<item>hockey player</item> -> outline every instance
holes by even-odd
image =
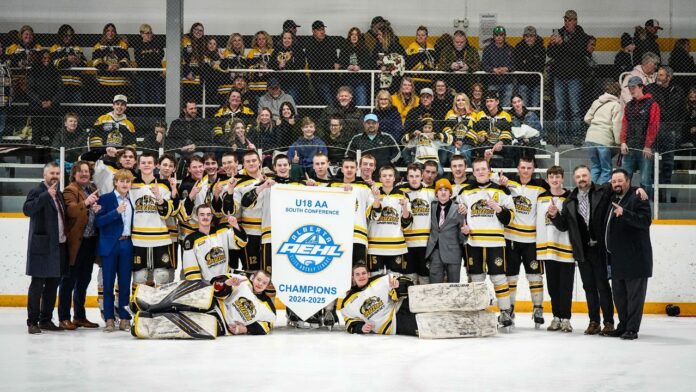
[[[366,153],[361,155],[359,162],[360,167],[360,178],[370,187],[376,184],[373,177],[376,169],[376,159],[371,153]]]
[[[193,155],[188,161],[188,176],[182,181],[179,191],[180,196],[179,221],[180,228],[179,235],[181,241],[188,235],[196,231],[198,227],[197,217],[194,213],[196,208],[203,204],[210,204],[212,198],[211,185],[205,172],[203,159],[199,156]]]
[[[247,235],[239,225],[236,218],[232,216],[227,217],[229,227],[215,231],[212,226],[214,215],[211,207],[205,203],[197,207],[195,213],[198,226],[196,231],[186,236],[183,243],[183,266],[184,276],[186,280],[202,279],[213,284],[213,278],[228,274],[230,270],[228,263],[228,250],[233,249],[239,249],[245,247],[247,243]]]
[[[174,209],[166,220],[167,225],[172,243],[172,251],[170,252],[174,259],[173,260],[174,265],[177,265],[178,253],[178,227],[177,216],[179,211],[180,201],[178,191],[178,184],[176,176],[176,172],[177,162],[175,157],[170,154],[164,154],[158,159],[159,180],[163,182],[167,182],[171,191],[171,196],[170,198],[174,204]]]
[[[380,275],[385,270],[401,274],[407,266],[404,256],[407,252],[407,248],[404,235],[402,230],[411,226],[413,218],[410,212],[410,206],[406,195],[400,190],[394,187],[397,171],[393,166],[387,165],[380,168],[380,187],[373,186],[374,201],[372,203],[368,226],[368,267],[372,275]]]
[[[469,235],[466,247],[467,263],[467,271],[471,282],[484,282],[486,271],[494,287],[496,296],[501,313],[499,318],[500,326],[505,327],[515,326],[511,314],[509,288],[505,274],[505,246],[504,227],[514,219],[514,204],[506,189],[490,181],[490,167],[488,161],[482,158],[476,158],[473,163],[474,179],[471,183],[471,187],[462,191],[457,201],[466,207],[467,226]]]
[[[433,187],[437,178],[439,166],[437,162],[433,160],[426,160],[423,165],[423,169],[422,180],[423,186],[429,187]]]
[[[135,147],[137,142],[135,134],[136,130],[134,124],[127,118],[125,113],[127,108],[127,96],[120,94],[114,96],[113,101],[113,111],[98,117],[94,125],[96,129],[94,133],[90,135],[89,143],[90,147],[115,146],[126,146]]]
[[[175,268],[172,244],[166,220],[177,210],[178,202],[173,202],[171,198],[172,192],[168,181],[161,181],[156,178],[154,172],[156,159],[153,153],[145,151],[138,157],[139,174],[134,180],[129,195],[134,209],[133,214],[132,240],[133,244],[133,286],[148,283],[148,272],[152,271],[155,284],[160,285],[174,281],[174,274]]]
[[[563,188],[564,170],[558,166],[553,166],[547,170],[547,179],[550,189],[539,196],[537,200],[536,233],[536,259],[544,262],[546,270],[549,294],[551,299],[553,319],[547,330],[552,331],[572,332],[573,328],[570,322],[575,269],[575,262],[568,232],[559,231],[551,221],[550,216],[558,214],[562,208],[564,202],[571,192]]]
[[[216,182],[213,194],[212,206],[219,226],[223,226],[227,224],[227,216],[233,215],[239,219],[240,210],[238,201],[234,201],[234,189],[238,180],[238,163],[236,153],[228,151],[224,153],[221,160],[223,169],[225,173],[224,176],[220,176],[220,180]],[[234,270],[239,268],[240,261],[243,257],[243,252],[239,250],[230,250],[229,259],[230,267]],[[227,200],[227,204],[223,205],[223,199]],[[232,195],[227,198],[227,194]]]
[[[413,221],[412,225],[404,230],[404,235],[408,250],[405,274],[415,283],[425,284],[429,283],[429,270],[425,258],[425,252],[431,225],[431,203],[436,199],[433,187],[427,187],[422,184],[422,170],[420,165],[416,164],[410,164],[407,169],[407,185],[399,189],[407,196],[411,206],[411,213],[413,217]]]
[[[537,198],[549,188],[545,180],[532,178],[535,169],[534,158],[523,156],[517,164],[518,178],[510,179],[501,174],[498,178],[499,185],[506,187],[511,194],[515,207],[514,219],[505,227],[506,249],[506,261],[507,265],[506,274],[510,292],[510,299],[513,319],[520,264],[523,264],[529,285],[533,307],[533,319],[537,328],[544,323],[543,314],[543,264],[536,259],[536,226]]]
[[[342,310],[347,332],[354,334],[367,334],[371,333],[389,335],[395,334],[417,336],[417,326],[415,316],[408,308],[408,299],[400,299],[397,290],[402,293],[407,291],[407,285],[402,285],[399,279],[390,275],[370,276],[367,266],[363,264],[358,264],[353,267],[352,278],[353,285],[344,298]]]
[[[460,194],[462,190],[468,187],[467,176],[466,172],[467,166],[465,157],[461,155],[455,155],[451,158],[450,165],[452,175],[452,179],[453,195],[456,196]]]
[[[223,199],[223,203],[227,206],[230,202],[230,197],[237,201],[241,207],[241,225],[247,233],[248,239],[248,246],[244,248],[243,268],[248,271],[260,269],[261,241],[262,229],[261,231],[262,210],[261,205],[256,203],[254,198],[247,194],[263,183],[266,179],[261,170],[261,161],[260,157],[256,151],[250,150],[245,153],[243,157],[243,165],[244,175],[240,176],[235,187],[233,195],[228,195]]]
[[[306,175],[306,179],[304,182],[305,185],[310,186],[329,186],[332,181],[332,177],[329,171],[329,159],[327,155],[321,152],[317,152],[312,159],[312,163],[313,175]]]
[[[227,331],[232,335],[265,335],[270,333],[276,318],[276,310],[272,299],[265,292],[271,281],[271,275],[264,271],[256,271],[249,279],[241,275],[233,275],[223,283],[232,288],[232,292],[224,301],[224,318],[227,325]]]

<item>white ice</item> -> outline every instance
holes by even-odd
[[[103,333],[101,329],[68,331],[28,335],[25,324],[26,309],[4,307],[0,312],[0,391],[120,391],[225,391],[466,391],[696,391],[692,377],[696,367],[696,318],[673,318],[650,315],[644,317],[638,341],[625,341],[615,338],[582,335],[589,319],[583,315],[574,315],[572,321],[575,331],[571,334],[534,329],[529,314],[517,314],[517,328],[511,333],[488,338],[445,340],[420,340],[414,337],[349,335],[344,330],[297,330],[284,327],[284,312],[279,312],[279,324],[269,336],[222,337],[214,341],[186,341],[138,340],[123,332]],[[88,317],[94,321],[99,319],[98,311],[88,308]]]

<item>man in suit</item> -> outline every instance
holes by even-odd
[[[617,169],[612,173],[611,182],[614,193],[612,201],[612,206],[606,217],[606,239],[608,259],[611,269],[611,276],[615,302],[619,317],[619,323],[617,329],[608,336],[619,337],[625,340],[632,340],[637,339],[642,316],[646,293],[648,280],[652,275],[653,262],[650,235],[651,213],[649,202],[638,197],[635,192],[636,188],[631,186],[630,178],[624,169]]]
[[[56,163],[50,162],[44,166],[43,173],[44,181],[35,188],[30,191],[23,206],[23,212],[30,220],[26,274],[32,277],[28,292],[28,302],[27,307],[28,315],[27,324],[29,334],[40,334],[42,330],[61,331],[61,327],[55,325],[52,321],[52,315],[56,298],[56,294],[61,275],[66,271],[66,255],[65,204],[59,188],[59,182],[61,173],[60,168]]]
[[[126,308],[129,302],[133,253],[133,248],[131,237],[134,208],[130,201],[128,194],[134,177],[129,169],[119,169],[113,176],[114,191],[105,194],[100,197],[98,202],[101,208],[95,217],[95,225],[99,231],[98,254],[102,260],[104,317],[106,321],[105,332],[111,332],[115,330],[114,311],[114,282],[117,276],[119,286],[118,311],[120,320],[119,329],[126,331],[130,328],[128,321],[131,317]]]
[[[468,228],[465,223],[463,214],[458,213],[458,203],[451,199],[452,195],[452,184],[444,178],[437,181],[435,185],[437,200],[431,203],[431,229],[426,248],[425,257],[430,261],[430,283],[443,283],[446,274],[448,283],[459,283],[460,279],[462,255],[462,248],[466,241],[465,235],[468,234]]]
[[[62,279],[60,283],[58,313],[61,327],[68,330],[73,330],[78,327],[95,328],[99,325],[86,319],[85,308],[86,292],[90,282],[94,263],[96,258],[97,232],[94,222],[95,216],[101,207],[98,203],[98,192],[91,182],[92,177],[89,162],[85,161],[77,161],[71,170],[70,183],[63,191],[66,207],[66,232],[67,238],[69,271]],[[74,319],[70,320],[70,309],[72,303],[74,311]]]

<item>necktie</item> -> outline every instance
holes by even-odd
[[[439,220],[439,227],[442,227],[445,221],[445,208],[443,205],[441,208]]]
[[[589,227],[589,205],[588,194],[586,193],[581,193],[579,199],[579,211],[584,220],[587,226],[588,224]]]

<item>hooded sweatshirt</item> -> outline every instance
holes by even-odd
[[[606,146],[615,146],[619,144],[622,121],[622,115],[621,104],[619,98],[609,93],[605,93],[592,103],[583,120],[589,125],[586,136],[585,141],[600,144]]]

